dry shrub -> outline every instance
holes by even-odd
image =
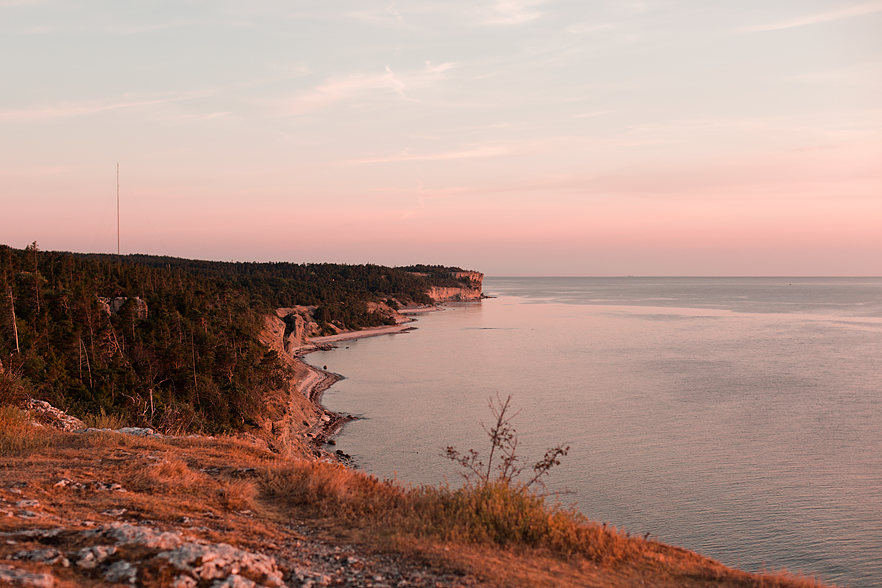
[[[201,429],[196,426],[198,420],[196,415],[192,408],[185,405],[170,405],[164,409],[155,426],[158,431],[166,435],[181,436],[185,435],[193,429]]]
[[[127,420],[125,416],[118,414],[106,414],[104,408],[102,407],[99,414],[89,414],[84,416],[82,420],[89,428],[106,429],[110,429],[115,430],[127,426]]]
[[[254,482],[247,480],[235,480],[221,483],[219,494],[221,501],[225,508],[235,511],[252,510],[255,505],[255,500],[258,494],[258,489]]]
[[[341,465],[314,461],[296,461],[268,470],[264,475],[264,481],[267,491],[294,506],[305,507],[321,515],[333,514],[346,517],[362,518],[369,515],[386,513],[400,503],[404,494],[398,485],[388,481],[380,481],[375,477],[352,471]]]
[[[385,481],[335,465],[318,462],[302,462],[269,471],[265,480],[268,490],[292,504],[326,516],[330,514],[390,530],[394,533],[413,536],[430,536],[449,541],[547,550],[560,556],[574,555],[608,565],[638,556],[645,548],[647,541],[627,536],[613,528],[591,522],[578,512],[550,505],[533,488],[542,486],[542,478],[566,455],[568,448],[559,446],[548,451],[543,459],[532,466],[532,478],[522,483],[517,477],[525,468],[517,454],[517,435],[511,424],[510,397],[504,401],[498,398],[489,402],[496,424],[485,429],[491,441],[491,449],[486,466],[476,451],[460,452],[449,446],[446,455],[467,469],[465,487],[454,491],[447,487],[406,487],[392,481]]]
[[[135,436],[112,431],[89,431],[91,432],[65,435],[64,446],[72,448],[96,448],[109,449],[113,448],[126,449],[139,449],[152,450],[169,448],[161,440],[153,438]]]
[[[162,460],[145,468],[140,466],[128,479],[126,483],[136,491],[166,493],[171,492],[189,494],[197,494],[202,492],[207,488],[213,487],[217,484],[207,475],[190,469],[184,461],[168,453]]]
[[[14,406],[0,406],[0,455],[20,456],[36,450],[46,448],[54,441],[58,434],[55,430],[45,427],[35,425],[28,420],[26,413]]]
[[[4,406],[8,405],[15,406],[20,405],[24,400],[26,396],[26,392],[24,388],[19,374],[13,368],[3,369],[3,364],[0,364],[0,406]]]
[[[203,436],[169,437],[162,440],[170,446],[193,449],[199,448],[202,455],[223,455],[223,460],[228,463],[241,463],[249,465],[269,459],[274,460],[278,459],[278,455],[272,453],[266,449],[255,445],[248,441],[234,436],[224,435],[215,436]]]
[[[449,541],[545,549],[563,556],[578,555],[597,562],[614,563],[640,551],[638,544],[646,541],[628,537],[612,528],[591,523],[577,512],[547,505],[544,499],[525,487],[503,482],[491,483],[481,487],[468,487],[453,491],[446,487],[405,487],[393,481],[382,480],[336,465],[319,462],[299,462],[270,470],[263,476],[267,492],[293,505],[323,516],[332,515],[363,524],[381,526],[395,533],[417,536],[431,536]]]
[[[422,535],[436,535],[446,540],[547,550],[562,556],[578,555],[592,561],[609,565],[640,553],[644,540],[628,537],[614,528],[593,523],[578,512],[547,504],[543,496],[538,495],[525,486],[498,480],[479,487],[467,487],[454,491],[444,487],[436,488],[424,487],[409,491],[413,504],[407,525],[410,531]]]
[[[758,585],[764,588],[823,588],[830,585],[822,584],[818,578],[799,573],[792,573],[786,570],[775,571],[769,570],[756,574]]]
[[[262,480],[267,494],[309,516],[333,518],[336,522],[366,531],[373,537],[390,537],[405,544],[414,539],[439,539],[449,544],[499,546],[518,553],[548,555],[570,562],[579,561],[591,562],[608,570],[619,568],[649,574],[665,585],[698,585],[704,582],[734,587],[818,588],[822,586],[817,580],[784,572],[755,574],[734,570],[692,552],[632,536],[611,526],[594,523],[578,512],[547,504],[544,498],[523,485],[500,481],[491,482],[483,486],[468,486],[455,491],[445,487],[407,487],[393,481],[383,480],[333,464],[303,461],[264,470]]]

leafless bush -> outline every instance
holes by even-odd
[[[488,402],[496,423],[490,428],[481,424],[490,439],[491,446],[486,465],[477,450],[471,449],[463,453],[451,446],[447,446],[444,455],[464,468],[462,474],[469,487],[484,487],[493,482],[500,482],[508,485],[516,482],[527,467],[518,454],[518,440],[517,433],[510,422],[520,413],[510,414],[511,406],[511,395],[504,401],[497,395]],[[544,487],[544,477],[548,475],[551,469],[561,463],[560,458],[566,456],[570,447],[559,444],[549,449],[541,459],[530,466],[532,476],[522,485],[526,489],[533,486]]]

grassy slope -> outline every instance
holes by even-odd
[[[321,529],[329,540],[356,543],[368,550],[400,553],[436,568],[467,573],[488,586],[765,586],[798,587],[819,586],[814,581],[785,574],[755,575],[737,571],[688,551],[603,528],[571,513],[557,511],[510,486],[489,487],[485,492],[454,492],[441,488],[408,488],[327,463],[288,460],[233,439],[182,438],[142,439],[113,433],[73,434],[34,428],[13,408],[0,409],[0,498],[8,502],[25,498],[39,498],[44,515],[37,526],[53,526],[60,520],[106,522],[118,519],[101,512],[125,508],[124,520],[149,521],[168,529],[180,528],[182,517],[188,517],[187,529],[213,541],[223,541],[263,553],[292,533],[285,525],[293,519]],[[93,480],[124,485],[126,493],[75,491],[54,486],[61,477],[84,482]],[[78,576],[80,569],[55,569],[63,584],[83,586],[98,585]],[[0,531],[36,525],[33,521],[1,517]],[[26,482],[24,494],[6,496],[11,482]],[[7,557],[19,547],[0,544],[0,557]]]

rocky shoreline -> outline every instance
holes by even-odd
[[[403,308],[397,314],[398,324],[363,329],[358,331],[347,331],[328,336],[310,338],[306,344],[288,350],[291,356],[291,361],[303,366],[307,371],[307,375],[295,383],[296,390],[320,411],[321,415],[316,423],[303,434],[313,443],[313,450],[318,453],[317,457],[330,458],[351,466],[351,457],[340,450],[330,451],[325,446],[335,444],[332,437],[338,433],[346,423],[358,418],[344,413],[338,413],[325,408],[321,403],[322,394],[337,382],[345,377],[310,364],[303,359],[307,354],[320,350],[328,350],[336,348],[335,343],[385,335],[405,333],[417,329],[409,324],[416,321],[411,315],[443,310],[437,306],[424,306]]]

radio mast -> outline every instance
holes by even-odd
[[[118,253],[118,265],[122,264],[121,263],[120,254],[120,211],[119,188],[119,164],[117,164],[117,219]]]

